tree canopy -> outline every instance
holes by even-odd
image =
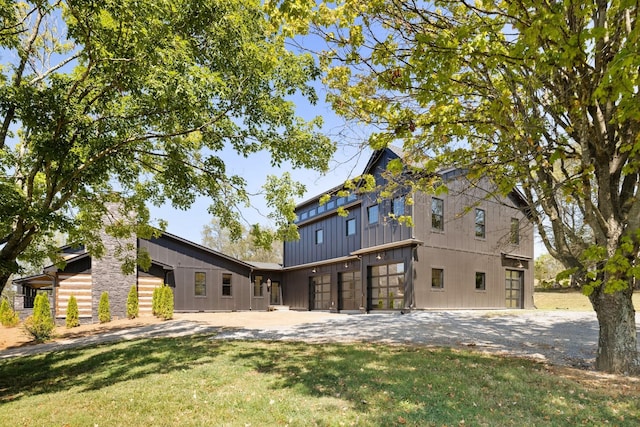
[[[488,176],[498,184],[497,192],[505,194],[516,187],[526,197],[529,213],[549,253],[562,262],[589,297],[601,323],[597,368],[622,373],[639,369],[636,332],[631,295],[634,281],[640,278],[638,255],[640,244],[640,169],[639,34],[637,1],[477,1],[455,0],[427,2],[406,0],[355,1],[343,0],[319,4],[290,0],[272,4],[288,20],[290,32],[308,32],[303,23],[312,21],[312,31],[324,38],[328,47],[320,55],[335,112],[372,130],[367,144],[378,149],[398,140],[412,160],[414,177],[434,172],[443,165],[467,168],[470,177]],[[413,186],[429,190],[434,181],[416,179]]]
[[[42,243],[59,231],[72,243],[83,243],[97,257],[102,249],[97,234],[107,201],[120,202],[123,212],[137,214],[133,227],[115,226],[111,233],[150,235],[148,204],[161,205],[168,200],[175,208],[187,209],[198,195],[211,199],[209,211],[237,231],[239,216],[235,206],[249,202],[243,177],[229,175],[218,153],[229,146],[242,156],[265,149],[271,154],[272,164],[325,170],[334,148],[332,143],[319,133],[320,117],[307,122],[297,116],[291,96],[303,96],[313,103],[318,98],[309,82],[320,74],[311,55],[291,52],[286,46],[282,22],[267,16],[259,0],[109,0],[101,1],[7,1],[0,3],[0,188],[0,288],[18,268],[17,258],[32,260],[53,255],[56,248]],[[288,180],[274,180],[276,208],[288,212],[292,197],[286,197]]]

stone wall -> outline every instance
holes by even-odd
[[[115,238],[106,233],[103,226],[101,238],[106,250],[104,256],[100,258],[92,257],[91,271],[93,287],[92,296],[92,322],[98,322],[98,310],[100,298],[103,292],[107,291],[109,298],[111,315],[113,319],[126,317],[126,304],[128,293],[132,285],[136,284],[136,274],[125,275],[122,271],[122,255],[128,252],[130,256],[135,256],[136,246],[136,239],[134,235],[129,238]],[[133,221],[132,217],[128,218],[120,212],[118,204],[108,204],[109,213],[103,219],[103,225],[108,226],[120,221]]]

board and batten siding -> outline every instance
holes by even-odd
[[[193,243],[185,241],[167,234],[149,240],[139,239],[139,245],[145,248],[153,260],[173,267],[168,284],[173,287],[174,297],[174,307],[176,311],[219,311],[250,310],[250,295],[252,285],[249,280],[251,269],[240,262]],[[195,272],[202,272],[206,274],[206,288],[205,295],[195,295]],[[222,295],[223,281],[223,274],[231,274],[231,296]]]
[[[506,266],[502,254],[511,254],[532,260],[523,262],[516,270],[523,272],[523,308],[533,308],[533,227],[526,217],[509,199],[499,200],[485,198],[486,193],[477,184],[471,185],[463,176],[447,183],[449,190],[448,194],[433,196],[418,192],[415,197],[415,211],[414,220],[416,237],[425,242],[417,251],[419,261],[415,266],[414,292],[417,308],[505,308],[505,276]],[[431,201],[433,197],[442,199],[444,207],[444,230],[434,230],[431,221]],[[475,233],[475,209],[482,209],[485,213],[485,237],[477,237]],[[510,242],[511,218],[518,218],[521,227],[519,231],[520,240],[517,245]],[[444,270],[444,287],[440,289],[431,286],[433,268]],[[475,289],[475,272],[485,273],[485,290]],[[481,186],[492,185],[485,180]]]
[[[361,227],[362,221],[359,203],[346,207],[349,214],[345,217],[338,215],[336,210],[314,220],[299,224],[299,239],[294,241],[288,241],[284,243],[284,267],[312,263],[347,256],[361,247]],[[356,231],[354,235],[347,236],[347,220],[356,219]],[[323,230],[323,243],[316,244],[316,230]]]
[[[72,295],[76,298],[78,304],[79,318],[92,318],[92,279],[91,274],[72,274],[58,273],[58,284],[55,288],[55,309],[56,317],[65,318],[69,300]]]
[[[404,240],[412,238],[413,234],[411,227],[401,223],[397,219],[389,217],[392,212],[392,200],[383,200],[378,202],[376,199],[377,195],[367,196],[363,202],[361,218],[362,226],[362,248],[367,248]],[[378,205],[378,221],[374,223],[370,224],[368,220],[368,208],[375,205]],[[411,216],[411,207],[405,203],[404,207],[406,216]]]

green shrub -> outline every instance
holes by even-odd
[[[108,294],[107,292],[103,292],[100,299],[98,309],[98,317],[100,323],[106,323],[111,321],[110,307]]]
[[[136,285],[132,285],[128,295],[127,302],[127,318],[132,319],[138,317],[139,311],[139,305],[137,287]]]
[[[79,316],[79,311],[78,307],[77,300],[74,295],[71,295],[68,302],[66,313],[66,327],[71,328],[76,327],[80,325]]]
[[[40,293],[36,295],[34,302],[33,315],[25,319],[24,326],[27,332],[38,342],[43,342],[48,340],[53,337],[53,332],[55,327],[51,312],[48,295],[44,293]]]
[[[160,297],[161,295],[162,287],[156,287],[153,292],[152,299],[152,314],[155,316],[159,316]]]
[[[165,320],[168,320],[173,318],[174,305],[173,292],[170,286],[165,285],[160,288],[159,295],[159,303],[158,312],[157,316]]]
[[[3,326],[8,327],[15,327],[19,322],[19,317],[17,313],[11,308],[7,299],[2,297],[2,301],[0,304],[0,322]]]

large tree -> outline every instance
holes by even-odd
[[[640,277],[638,258],[640,243],[640,161],[639,36],[637,0],[493,1],[489,0],[424,2],[407,0],[341,0],[315,6],[307,1],[283,1],[279,10],[289,18],[292,31],[304,30],[303,21],[313,19],[315,29],[329,44],[323,55],[334,111],[373,130],[368,142],[375,149],[400,140],[412,160],[413,176],[424,178],[443,165],[467,168],[471,177],[490,176],[503,194],[517,187],[526,197],[529,213],[549,253],[562,262],[580,284],[595,309],[600,324],[596,369],[614,372],[638,372],[639,364],[634,310],[631,299],[634,281]],[[433,185],[433,180],[417,179],[415,183]]]
[[[334,149],[329,140],[318,133],[319,119],[306,122],[296,116],[292,96],[302,96],[315,103],[316,95],[309,82],[319,75],[312,57],[288,51],[280,22],[268,18],[259,0],[200,0],[8,1],[0,3],[0,291],[19,268],[18,260],[54,256],[55,247],[43,243],[57,232],[67,235],[70,242],[84,243],[95,256],[103,251],[96,234],[108,202],[118,202],[125,214],[136,212],[136,225],[110,227],[111,234],[150,233],[147,204],[171,203],[176,208],[186,208],[200,195],[211,199],[210,212],[237,230],[239,215],[233,207],[248,202],[244,178],[227,174],[220,152],[229,147],[243,155],[263,150],[270,152],[273,166],[287,161],[293,166],[324,170]],[[281,185],[273,202],[291,203]],[[291,206],[278,206],[290,216]],[[282,217],[279,224],[291,222]],[[124,265],[133,267],[131,258]]]

